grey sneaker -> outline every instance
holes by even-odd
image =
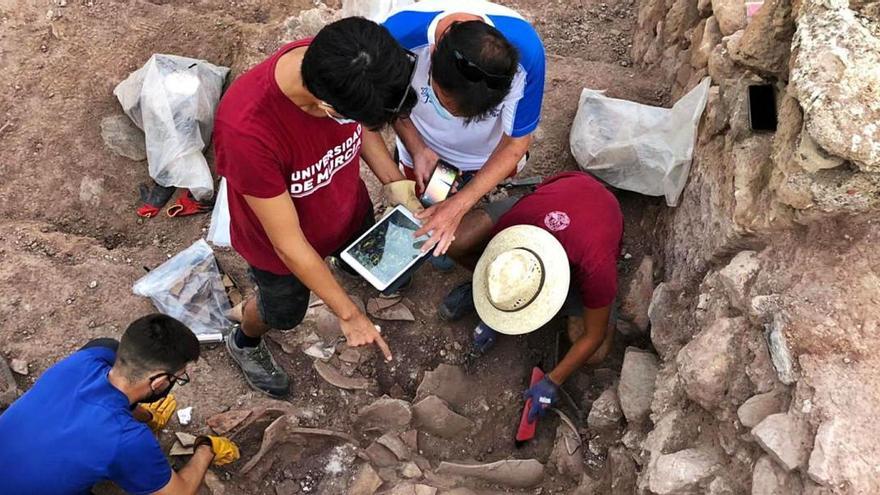
[[[289,378],[285,371],[277,364],[263,340],[255,348],[241,348],[236,345],[232,334],[226,336],[226,347],[231,357],[240,367],[247,382],[255,389],[276,398],[286,396],[289,391]]]

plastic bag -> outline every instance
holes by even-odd
[[[213,182],[210,171],[202,151],[209,141],[213,128],[214,116],[229,68],[214,65],[206,61],[172,55],[154,54],[143,67],[132,73],[113,90],[124,111],[145,134],[149,174],[158,184],[189,189],[198,201],[210,200],[213,195]]]
[[[212,212],[209,230],[206,236],[207,241],[216,246],[223,247],[231,247],[230,224],[230,217],[227,192],[227,183],[225,178],[221,178]]]
[[[343,0],[341,12],[342,17],[360,16],[377,22],[381,22],[385,20],[391,12],[397,9],[414,3],[414,0]]]
[[[693,155],[697,128],[708,98],[710,79],[706,78],[670,109],[661,108],[607,97],[598,91],[583,89],[570,136],[571,151],[582,170],[589,172],[615,187],[652,196],[665,196],[668,206],[676,206],[687,179]]]
[[[222,341],[224,333],[233,325],[226,315],[231,308],[213,252],[205,240],[200,239],[134,283],[133,290],[135,294],[150,298],[160,312],[178,319],[192,330],[201,342],[217,342]]]

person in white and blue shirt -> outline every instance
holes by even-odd
[[[420,213],[424,228],[418,235],[431,232],[431,239],[424,245],[438,257],[446,252],[464,215],[501,181],[516,174],[525,164],[525,157],[540,119],[545,73],[545,55],[542,42],[532,26],[519,14],[510,8],[484,1],[466,0],[425,0],[392,12],[383,24],[402,46],[418,56],[412,84],[420,98],[408,118],[401,119],[394,125],[400,161],[408,177],[416,181],[420,195],[440,158],[461,169],[466,180],[458,193]]]

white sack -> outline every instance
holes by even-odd
[[[670,109],[661,108],[607,97],[598,91],[583,89],[570,136],[571,151],[582,170],[589,172],[617,188],[652,196],[665,196],[668,206],[676,206],[687,179],[693,155],[697,127],[708,98],[710,79],[706,78]]]

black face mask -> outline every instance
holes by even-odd
[[[171,373],[163,373],[150,377],[150,383],[156,379],[166,375],[170,382],[169,386],[164,390],[160,392],[153,391],[150,395],[138,401],[137,404],[149,404],[164,399],[171,391],[174,386],[177,382],[177,378]]]

